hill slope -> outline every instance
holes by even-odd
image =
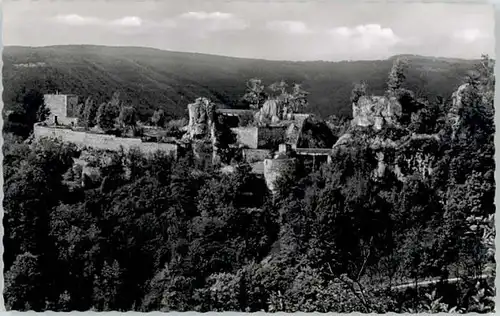
[[[158,107],[175,116],[185,115],[187,103],[199,96],[205,96],[231,107],[238,107],[240,98],[244,93],[246,80],[253,77],[261,78],[267,84],[283,79],[290,82],[302,83],[304,88],[310,92],[310,111],[323,116],[334,114],[351,116],[349,98],[354,83],[364,79],[369,85],[371,93],[378,94],[384,92],[387,76],[392,64],[392,59],[377,61],[332,62],[315,61],[311,62],[272,61],[236,58],[191,53],[171,52],[148,48],[77,45],[42,47],[5,47],[3,53],[4,66],[3,75],[5,108],[9,109],[17,94],[24,90],[37,89],[44,93],[58,90],[63,93],[74,93],[84,97],[92,95],[102,100],[109,98],[115,90],[121,90],[126,96],[127,100],[135,105],[143,116],[149,115]],[[473,61],[413,56],[406,56],[411,62],[407,80],[407,87],[416,91],[424,91],[430,98],[438,95],[449,97],[454,89],[460,84],[466,71],[472,68]]]

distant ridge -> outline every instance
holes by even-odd
[[[315,62],[335,63],[344,62],[369,61],[374,61],[393,60],[399,58],[422,59],[456,61],[465,61],[478,60],[476,59],[459,58],[453,57],[434,56],[411,54],[399,54],[391,56],[385,59],[380,59],[346,60],[331,61],[327,60],[283,60],[259,58],[240,57],[198,52],[180,51],[156,48],[145,46],[119,46],[107,45],[85,44],[68,44],[64,45],[56,45],[34,46],[12,45],[7,45],[3,48],[24,49],[56,49],[60,48],[77,49],[87,48],[96,49],[100,48],[113,49],[130,49],[145,50],[161,52],[166,52],[176,54],[188,54],[200,56],[208,56],[235,59],[240,59],[261,61],[282,62],[302,63]]]
[[[178,52],[146,47],[87,45],[57,45],[40,47],[5,46],[3,52],[4,101],[6,110],[11,108],[22,89],[36,89],[43,92],[58,90],[64,93],[75,93],[84,98],[90,95],[100,101],[107,100],[116,89],[122,91],[126,101],[134,105],[143,117],[149,116],[156,108],[162,108],[171,115],[177,117],[186,115],[186,105],[200,95],[233,108],[242,107],[241,98],[245,91],[245,83],[249,78],[260,77],[268,85],[279,80],[301,83],[309,93],[310,111],[324,117],[332,114],[351,116],[351,107],[349,100],[353,83],[363,80],[369,84],[369,93],[380,94],[386,89],[385,83],[394,59],[403,56],[411,61],[406,86],[418,93],[424,93],[431,98],[440,95],[447,98],[462,81],[465,75],[478,61],[413,55],[397,55],[385,60],[363,61],[280,61],[232,57],[189,52]],[[39,67],[17,67],[31,64],[44,65]]]

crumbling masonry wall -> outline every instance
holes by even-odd
[[[270,126],[266,127],[258,127],[258,148],[275,149],[278,145],[286,142],[286,134],[287,126]]]
[[[74,95],[56,94],[44,94],[44,104],[50,111],[48,119],[48,123],[53,124],[55,123],[56,116],[58,124],[67,125],[76,124],[77,121],[76,114],[78,103],[78,96]]]
[[[251,163],[262,161],[266,159],[269,155],[271,151],[266,149],[243,149],[243,157],[246,162]]]
[[[178,146],[177,144],[165,143],[142,142],[142,140],[138,138],[127,138],[117,137],[113,135],[97,134],[74,131],[69,129],[43,126],[39,124],[35,124],[34,129],[34,135],[35,139],[39,139],[45,137],[54,139],[58,139],[64,142],[75,144],[78,148],[83,148],[87,147],[102,150],[118,151],[122,148],[127,151],[133,148],[137,148],[142,152],[148,154],[160,151],[177,156]]]
[[[258,128],[256,127],[238,127],[236,128],[231,128],[231,130],[235,135],[236,133],[237,141],[238,143],[243,145],[249,148],[254,149],[258,148]]]

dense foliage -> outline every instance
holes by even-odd
[[[454,127],[444,120],[448,106],[431,102],[414,114],[412,123],[418,131],[441,136],[437,142],[415,141],[396,152],[386,149],[385,156],[414,157],[421,151],[437,158],[433,173],[424,177],[409,167],[404,182],[388,171],[380,177],[372,176],[377,164],[375,152],[367,143],[375,136],[373,131],[351,129],[354,145],[337,149],[332,163],[308,174],[300,168],[290,170],[278,179],[276,196],[269,194],[262,179],[251,172],[250,165],[240,165],[232,174],[223,174],[211,165],[201,166],[189,156],[176,160],[161,154],[144,156],[137,152],[108,153],[110,160],[96,162],[103,180],[81,186],[81,174],[72,169],[73,159],[80,154],[76,148],[53,141],[43,140],[30,145],[7,133],[4,148],[5,208],[4,225],[5,298],[8,309],[56,310],[223,311],[420,312],[487,312],[493,310],[491,277],[494,269],[493,221],[494,173],[492,70],[491,60],[484,57],[487,69],[471,83],[464,98],[460,124]],[[403,138],[413,132],[411,127],[401,130],[386,128],[377,135]],[[442,280],[460,276],[460,282],[430,286],[419,285],[419,281],[433,279]],[[402,289],[393,287],[402,283],[415,284]],[[490,279],[478,281],[477,276],[488,274]]]

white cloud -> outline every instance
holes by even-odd
[[[117,27],[139,27],[143,26],[144,22],[140,17],[134,16],[126,16],[119,18],[111,20],[106,20],[91,16],[83,16],[76,14],[69,14],[65,15],[59,15],[54,18],[55,22],[72,26],[85,26],[96,25],[106,27],[106,26]],[[164,25],[167,26],[167,24]]]
[[[395,34],[391,28],[385,28],[378,24],[367,24],[365,25],[360,25],[353,27],[338,27],[328,31],[338,40],[345,40],[349,45],[354,45],[360,48],[369,49],[376,47],[387,47],[392,46],[401,41],[400,38]]]
[[[128,27],[138,27],[142,25],[142,19],[136,16],[128,16],[118,19],[114,20],[109,23],[112,25]]]
[[[457,31],[452,36],[456,39],[463,41],[467,43],[471,43],[481,39],[488,38],[488,35],[482,32],[481,30],[472,28],[473,29],[465,29]]]
[[[98,18],[92,17],[87,17],[81,16],[77,14],[69,14],[65,15],[59,15],[55,17],[55,20],[60,23],[64,24],[77,26],[82,25],[87,25],[98,24],[101,22]]]
[[[234,18],[233,14],[221,12],[209,12],[197,11],[195,12],[188,12],[180,15],[181,18],[193,19],[202,20],[225,20]]]
[[[178,24],[187,28],[197,29],[197,31],[201,31],[205,32],[209,31],[236,30],[241,30],[245,29],[249,26],[245,21],[230,13],[220,12],[211,12],[198,11],[194,12],[187,12],[182,14],[178,16],[177,20]]]
[[[304,22],[300,21],[273,21],[267,23],[267,28],[271,30],[293,34],[308,34],[312,32],[309,28]]]

